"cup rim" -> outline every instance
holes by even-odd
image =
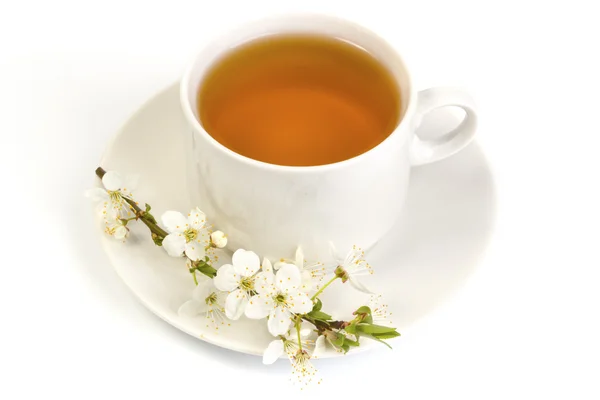
[[[394,53],[394,57],[402,64],[409,87],[408,103],[403,116],[395,128],[385,139],[369,150],[350,158],[332,163],[319,165],[301,166],[294,166],[274,164],[254,159],[235,152],[219,142],[208,133],[196,117],[188,100],[189,96],[189,83],[195,66],[200,56],[196,54],[185,70],[180,82],[180,101],[183,112],[188,122],[194,129],[193,134],[200,134],[213,146],[215,150],[223,153],[246,165],[262,169],[282,171],[296,173],[319,172],[325,172],[353,165],[367,158],[371,157],[392,141],[409,123],[410,116],[415,106],[416,92],[412,85],[412,77],[405,61],[391,44],[375,32],[353,21],[331,15],[319,13],[284,13],[251,20],[234,29],[234,31],[277,19],[292,18],[302,19],[317,18],[347,25],[360,30],[379,41]],[[228,32],[225,32],[205,45],[205,48],[222,40]],[[220,55],[225,53],[231,48],[224,42]],[[216,57],[211,64],[218,59]]]

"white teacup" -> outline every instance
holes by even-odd
[[[184,114],[191,128],[188,143],[188,180],[193,203],[205,211],[215,227],[227,233],[231,249],[243,248],[273,259],[292,256],[297,246],[301,246],[308,259],[320,259],[328,255],[330,242],[342,253],[356,245],[368,250],[389,231],[399,216],[406,196],[411,166],[433,162],[449,156],[464,148],[473,139],[477,118],[471,98],[459,89],[435,88],[417,92],[414,88],[406,65],[396,51],[385,41],[374,33],[356,24],[333,17],[318,15],[288,15],[256,21],[219,38],[201,52],[186,72],[181,81],[181,102]],[[265,35],[292,33],[322,34],[346,40],[367,50],[389,69],[398,82],[401,98],[401,119],[395,130],[380,144],[359,156],[329,165],[302,167],[273,165],[240,155],[220,144],[205,131],[197,113],[197,93],[203,77],[217,59],[236,46]],[[436,140],[423,140],[414,133],[425,114],[438,107],[457,106],[465,110],[465,118],[459,126]]]

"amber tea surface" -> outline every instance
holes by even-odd
[[[221,144],[246,157],[273,164],[292,166],[311,166],[329,164],[352,158],[369,150],[384,140],[397,127],[401,107],[399,89],[390,72],[366,51],[352,44],[334,38],[318,36],[281,35],[262,38],[239,46],[216,62],[201,83],[198,93],[198,111],[203,128]]]

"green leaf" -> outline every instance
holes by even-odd
[[[389,339],[401,336],[402,335],[398,332],[394,331],[395,332],[392,332],[380,334],[375,335],[377,338],[382,339]]]
[[[320,299],[317,298],[312,310],[312,312],[319,311],[320,311],[322,307],[322,303]]]
[[[335,346],[336,347],[343,348],[345,340],[345,336],[341,334],[337,334],[337,337],[333,340],[331,340],[331,344]]]
[[[307,314],[308,318],[309,317],[316,320],[327,321],[331,320],[332,318],[330,315],[325,313],[321,311],[314,311],[314,310]]]
[[[388,347],[388,348],[392,349],[392,348],[388,343],[381,339],[377,337],[368,334],[364,334],[360,336],[362,336],[367,337],[371,339],[381,343]]]
[[[351,347],[347,344],[345,344],[341,346],[341,350],[342,348],[344,352],[344,354],[348,352],[350,348]]]
[[[345,327],[344,329],[347,333],[351,334],[355,334],[356,332],[356,324],[354,323]]]
[[[196,267],[197,270],[210,278],[214,278],[218,271],[211,266],[204,263]]]
[[[362,322],[370,324],[373,322],[371,309],[367,306],[362,306],[356,310],[353,314],[361,317],[362,318],[358,320]]]
[[[400,336],[400,333],[396,332],[396,328],[378,325],[372,324],[361,323],[356,325],[356,336],[366,337],[384,344],[391,349],[391,347],[388,343],[383,340],[388,339]]]
[[[145,206],[144,218],[151,222],[155,224],[157,224],[157,222],[154,216],[149,212],[151,209],[150,205],[146,203]]]
[[[392,332],[396,332],[396,328],[378,325],[365,323],[361,323],[357,325],[357,331],[369,334],[375,334],[375,335],[388,333]]]
[[[355,315],[362,314],[366,314],[371,315],[372,313],[371,309],[367,306],[361,306],[361,307],[357,309],[354,313]]]
[[[359,341],[358,340],[356,341],[352,340],[347,337],[345,337],[344,340],[344,344],[350,346],[355,347],[359,347],[360,345]]]

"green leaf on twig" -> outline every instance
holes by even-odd
[[[332,320],[332,316],[328,314],[321,311],[314,311],[314,310],[309,313],[306,315],[310,318],[316,320],[324,321],[328,321]]]
[[[154,243],[158,246],[162,246],[162,242],[164,238],[154,233],[152,233],[151,236]]]
[[[365,323],[359,323],[356,327],[358,332],[377,335],[396,331],[396,328],[378,325]]]
[[[363,322],[369,324],[373,322],[371,309],[367,306],[362,306],[356,310],[356,311],[352,314],[357,315],[358,321],[359,322]]]
[[[313,312],[318,311],[320,311],[322,307],[322,303],[320,299],[317,298],[312,310]]]
[[[359,347],[360,345],[358,340],[356,341],[349,338],[341,333],[332,333],[327,334],[329,335],[329,341],[335,348],[340,349],[347,353],[351,347]]]
[[[210,265],[208,264],[204,261],[200,260],[192,264],[193,266],[196,270],[210,278],[214,278],[217,274],[217,270]]]
[[[151,207],[150,205],[146,203],[145,206],[144,217],[148,219],[151,222],[155,224],[157,224],[157,222],[153,215],[150,213]]]
[[[352,323],[344,328],[345,331],[350,334],[355,334],[356,332],[356,323]]]
[[[391,348],[391,347],[388,343],[383,340],[388,339],[400,336],[400,333],[396,332],[396,328],[379,325],[368,323],[358,323],[353,328],[357,336],[362,337],[366,337],[375,340],[384,344],[388,347]]]

